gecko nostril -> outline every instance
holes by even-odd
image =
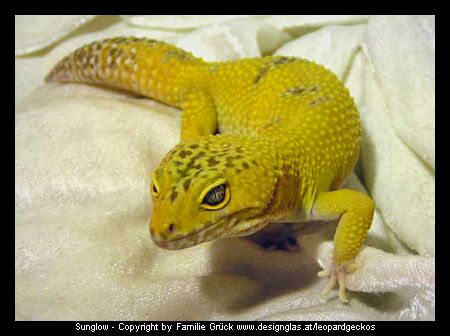
[[[169,230],[172,234],[175,230],[175,224],[171,223],[169,226]]]

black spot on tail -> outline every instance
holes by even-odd
[[[296,58],[294,57],[290,57],[282,56],[278,58],[277,58],[271,62],[272,64],[276,65],[290,63],[296,61]]]
[[[268,71],[269,70],[269,66],[264,66],[266,67],[261,68],[257,75],[254,79],[254,84],[257,85],[265,75]]]

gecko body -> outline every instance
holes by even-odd
[[[361,128],[358,111],[347,89],[335,75],[324,67],[308,60],[293,57],[271,56],[224,62],[207,62],[170,44],[142,38],[111,38],[85,46],[68,55],[56,65],[45,79],[50,82],[79,82],[99,84],[134,92],[183,109],[182,118],[181,141],[162,160],[152,173],[153,210],[150,225],[151,238],[158,246],[169,249],[179,249],[220,238],[249,235],[272,222],[290,221],[298,217],[304,220],[339,220],[334,241],[333,264],[318,275],[331,277],[324,292],[329,292],[338,281],[340,299],[346,302],[345,275],[355,270],[354,261],[364,241],[371,224],[374,210],[374,203],[368,196],[357,191],[338,188],[354,167],[358,157],[361,135]]]

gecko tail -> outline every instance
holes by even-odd
[[[55,82],[62,83],[77,82],[103,85],[132,92],[165,102],[172,105],[179,105],[181,97],[195,85],[200,85],[202,81],[193,81],[192,71],[199,72],[204,70],[206,62],[181,49],[167,43],[145,38],[127,37],[117,37],[91,43],[76,50],[59,61],[44,79],[48,83]]]
[[[54,83],[59,82],[63,83],[68,82],[75,82],[76,80],[75,76],[74,75],[70,69],[72,64],[71,60],[66,56],[55,66],[52,69],[46,76],[44,80],[45,80],[46,83]]]
[[[65,57],[57,63],[45,78],[45,82],[77,82],[102,84],[118,88],[124,87],[130,90],[136,90],[132,81],[127,83],[126,79],[129,78],[132,72],[138,70],[136,66],[136,56],[137,52],[136,43],[138,40],[140,49],[152,47],[156,41],[127,37],[117,37],[94,42],[79,48]]]

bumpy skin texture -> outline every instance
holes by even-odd
[[[178,249],[219,238],[247,235],[260,229],[271,222],[339,219],[335,240],[333,263],[329,269],[320,272],[318,276],[329,276],[330,280],[325,292],[330,291],[338,280],[340,287],[339,297],[342,301],[346,301],[344,276],[355,269],[353,262],[363,243],[371,224],[374,210],[373,201],[367,196],[354,190],[336,190],[355,165],[359,152],[361,129],[358,111],[348,91],[334,74],[322,66],[304,59],[279,56],[264,57],[225,62],[207,62],[171,45],[147,39],[129,38],[113,38],[82,47],[59,62],[47,77],[46,81],[97,83],[138,93],[183,109],[181,142],[169,152],[152,174],[153,209],[150,227],[151,235],[155,243],[163,248]],[[220,204],[208,205],[205,201],[213,188],[213,196]]]

